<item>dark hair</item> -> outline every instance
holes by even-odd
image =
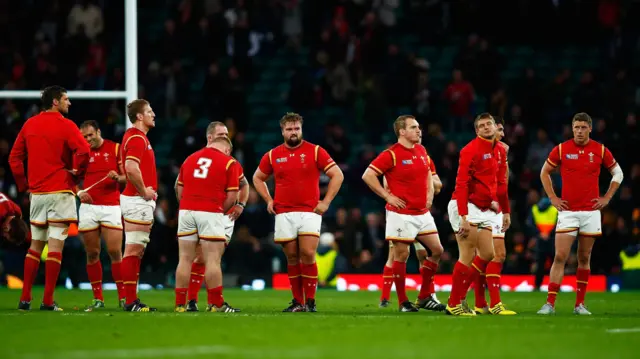
[[[486,119],[493,119],[495,124],[495,120],[493,116],[489,113],[485,112],[486,113],[482,113],[475,118],[474,123],[474,128],[477,128],[477,125],[478,121]]]
[[[496,124],[496,125],[500,125],[504,126],[505,124],[504,118],[500,116],[493,116],[494,120]]]
[[[26,239],[28,234],[28,226],[20,217],[16,216],[9,222],[10,228],[8,233],[9,241],[15,244],[15,245],[19,245],[23,243]]]
[[[576,122],[587,122],[590,128],[591,126],[592,128],[592,119],[588,114],[584,112],[581,112],[574,115],[572,121],[572,125]]]
[[[300,115],[296,113],[291,112],[287,112],[280,120],[280,127],[283,128],[287,123],[291,123],[300,122],[301,126],[303,123],[303,117]]]
[[[93,120],[86,120],[88,121],[84,121],[80,126],[80,128],[92,127],[97,131],[100,129],[97,121]]]
[[[395,120],[393,125],[394,131],[394,132],[398,138],[399,136],[401,128],[402,129],[406,129],[406,120],[411,119],[415,119],[415,117],[411,115],[401,115]]]
[[[150,104],[149,103],[148,101],[143,99],[136,99],[127,105],[127,115],[131,123],[135,123],[137,120],[137,115],[141,113],[142,113],[144,107]]]
[[[66,92],[67,94],[67,90],[60,86],[55,85],[44,88],[42,91],[41,98],[42,104],[44,108],[49,109],[53,106],[53,100],[58,100],[59,101]]]

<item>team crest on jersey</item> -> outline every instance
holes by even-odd
[[[305,163],[305,159],[306,155],[303,153],[304,154],[300,154],[301,163]]]
[[[589,157],[589,162],[593,163],[594,161],[594,155],[591,151],[588,155]]]
[[[578,158],[578,154],[566,154],[566,159],[571,160],[577,160]]]
[[[413,164],[413,161],[410,159],[406,160],[402,160],[402,164],[405,165],[409,165]]]
[[[492,158],[492,157],[491,153],[487,153],[483,155],[483,160],[486,160]]]
[[[427,162],[425,157],[424,156],[420,156],[421,160],[422,160],[424,165],[427,165]]]
[[[278,158],[276,159],[276,163],[282,163],[287,162],[287,157],[281,157],[283,158]]]

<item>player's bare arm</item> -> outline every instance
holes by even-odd
[[[249,187],[247,179],[243,176],[239,183],[239,192],[237,196],[237,201],[233,207],[228,214],[231,220],[235,221],[239,218],[243,211],[247,203],[249,196],[250,187]]]
[[[390,193],[389,191],[385,190],[381,184],[378,178],[379,175],[374,171],[367,167],[362,177],[363,180],[374,193],[385,200],[386,202],[395,207],[400,209],[405,208],[406,202]]]
[[[591,200],[594,202],[593,209],[595,210],[599,210],[607,206],[615,193],[619,188],[623,179],[623,172],[618,163],[616,163],[610,170],[612,177],[609,187],[607,191],[604,196]]]
[[[253,178],[253,183],[256,190],[261,197],[267,204],[267,209],[270,214],[275,214],[273,207],[273,199],[269,192],[266,182],[270,176],[264,173],[258,168],[255,172]]]
[[[328,207],[339,191],[341,186],[344,179],[343,173],[338,166],[332,166],[326,173],[330,180],[327,191],[322,201],[321,200],[313,211],[318,214],[322,214],[327,211]]]
[[[557,196],[554,190],[551,179],[551,173],[556,169],[547,162],[545,162],[541,171],[540,178],[544,189],[547,195],[551,201],[553,206],[559,211],[568,210],[568,205],[567,201],[563,200]]]
[[[223,213],[227,213],[232,207],[234,207],[237,201],[238,195],[238,191],[227,191],[226,193],[226,197],[223,203]]]
[[[179,203],[180,201],[182,198],[182,196],[183,186],[179,181],[177,177],[174,185],[174,189],[176,193],[176,198]]]
[[[155,193],[151,187],[145,187],[144,183],[138,162],[134,160],[126,160],[125,165],[125,169],[126,175],[128,179],[136,189],[141,196],[147,201],[155,199]]]
[[[431,176],[432,180],[434,189],[434,195],[437,195],[441,191],[443,186],[442,182],[437,174],[433,174],[433,172]]]
[[[434,183],[432,174],[430,169],[428,170],[427,181],[427,209],[429,209],[432,207],[435,191]]]

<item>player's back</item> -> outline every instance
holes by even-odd
[[[76,124],[65,118],[58,112],[42,112],[26,121],[20,133],[24,138],[27,155],[29,187],[32,193],[44,193],[71,190],[74,186],[74,180],[69,170],[73,169],[74,162],[72,149],[69,145],[69,139],[75,137],[72,131],[78,130]],[[83,151],[89,152],[89,145],[84,141],[85,147]]]
[[[228,179],[233,176],[238,177],[241,173],[238,171],[234,171],[234,166],[239,166],[233,158],[214,148],[205,147],[191,155],[186,159],[181,168],[178,181],[183,185],[182,196],[180,203],[180,209],[219,213],[223,212],[223,204],[226,197],[226,192],[232,190],[238,190],[238,188],[227,188]]]
[[[105,139],[100,147],[95,149],[91,149],[89,162],[86,172],[84,182],[84,187],[86,188],[100,181],[102,181],[90,190],[94,205],[118,205],[120,192],[119,183],[110,179],[102,180],[107,176],[110,171],[114,171],[118,172],[119,156],[119,144],[109,140]]]

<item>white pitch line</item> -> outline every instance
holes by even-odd
[[[640,327],[637,327],[633,328],[621,328],[607,329],[606,332],[609,333],[639,333],[640,331]]]
[[[107,359],[114,358],[129,358],[133,357],[140,358],[173,357],[179,358],[191,356],[200,356],[216,354],[220,354],[244,356],[252,356],[256,355],[277,358],[284,356],[294,356],[304,358],[314,358],[319,357],[321,353],[317,353],[300,350],[292,350],[288,351],[276,350],[262,350],[250,349],[227,346],[213,345],[215,346],[166,347],[166,348],[161,347],[134,349],[116,349],[94,350],[86,350],[66,351],[58,353],[25,353],[18,356],[23,359],[72,359],[103,358]]]

